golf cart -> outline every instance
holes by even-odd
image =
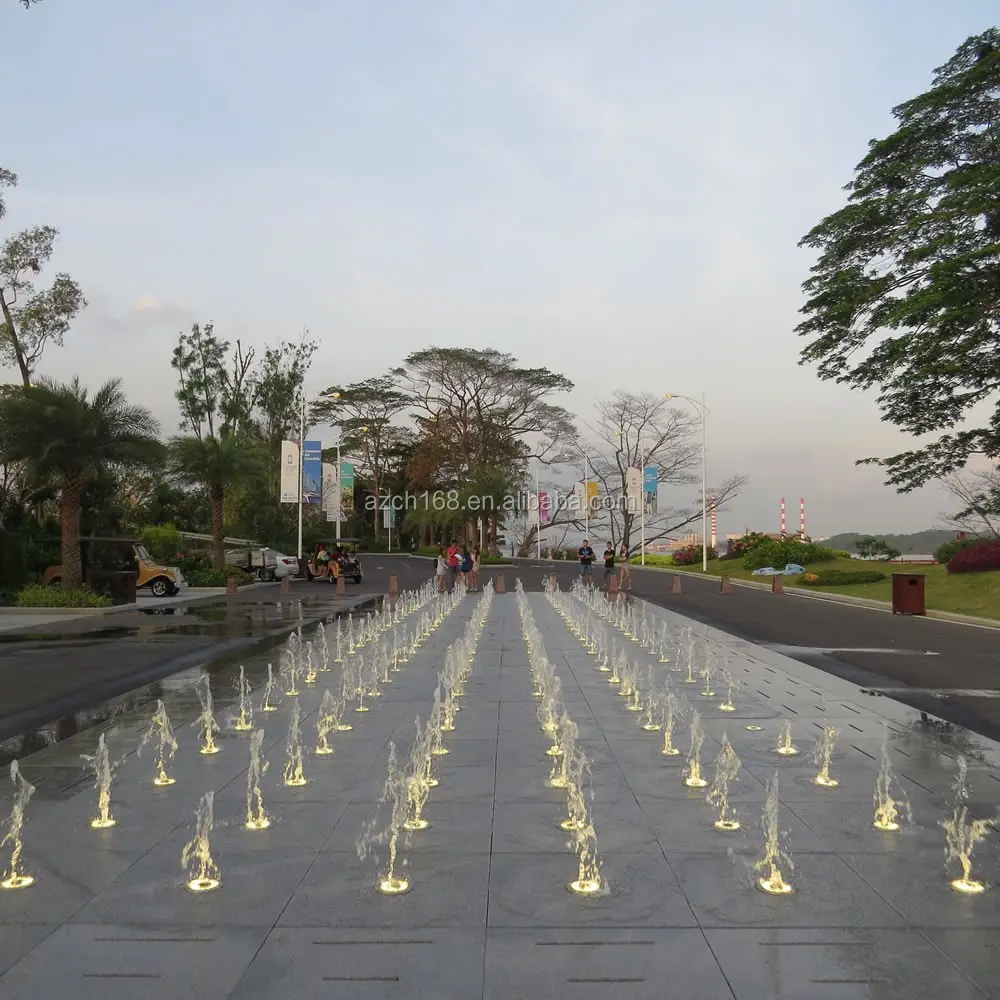
[[[96,589],[103,588],[108,574],[135,573],[135,586],[140,589],[148,587],[154,597],[163,597],[175,594],[187,584],[179,568],[161,565],[154,560],[143,543],[135,539],[88,536],[80,540],[81,564],[84,580]],[[55,586],[60,584],[62,576],[62,567],[57,565],[46,568],[43,577],[43,584]]]
[[[342,576],[347,580],[360,584],[363,578],[363,572],[358,547],[361,540],[353,538],[344,538],[337,540],[327,540],[318,542],[315,546],[311,561],[313,565],[319,552],[324,549],[332,555],[331,563],[336,562],[336,570],[326,577],[331,583],[335,583],[338,576]],[[307,571],[310,580],[315,578],[307,563]]]

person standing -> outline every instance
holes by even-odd
[[[581,578],[584,582],[593,583],[592,572],[592,565],[595,555],[587,539],[584,539],[583,544],[578,550],[578,554],[581,564]]]
[[[439,546],[438,551],[436,567],[436,578],[437,588],[439,593],[444,593],[446,589],[446,581],[448,573],[448,565],[447,560],[443,546]]]
[[[606,591],[610,589],[610,580],[614,572],[615,564],[615,552],[612,543],[608,541],[604,554],[604,587]]]
[[[623,591],[631,589],[630,556],[629,546],[623,542],[620,548],[619,557],[621,562],[620,577],[620,585],[619,589]]]
[[[461,551],[458,543],[452,542],[447,553],[448,581],[448,591],[451,592],[454,588],[460,567]]]
[[[479,574],[481,563],[481,551],[480,547],[477,543],[473,548],[472,555],[471,586],[474,591],[479,589]]]

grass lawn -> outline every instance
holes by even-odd
[[[882,565],[866,561],[839,559],[807,566],[807,571],[839,570],[845,571],[878,570],[887,573],[887,579],[882,582],[835,587],[810,587],[799,582],[801,588],[821,595],[825,592],[839,593],[862,598],[891,602],[891,574],[895,571],[926,575],[926,601],[928,609],[971,615],[985,618],[1000,619],[1000,571],[980,573],[949,574],[943,565],[920,565],[908,567],[897,564]],[[743,579],[769,583],[769,577],[753,577],[750,571],[744,569],[740,560],[715,561],[708,562],[708,576],[727,575],[734,579]],[[701,563],[683,568],[687,571],[701,573]],[[795,577],[786,577],[784,582],[787,587],[796,586]]]

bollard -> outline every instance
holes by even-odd
[[[550,577],[551,588],[554,592],[559,589],[556,575],[552,574]]]
[[[495,593],[500,594],[506,593],[506,591],[504,575],[500,572],[495,579]]]
[[[238,587],[236,577],[230,577],[227,579],[226,592],[227,595],[233,595],[238,593]]]
[[[279,587],[279,593],[283,595],[290,593],[290,579],[286,576],[281,579]]]
[[[608,594],[609,598],[617,595],[619,591],[618,575],[613,574],[609,577],[608,588]]]
[[[772,593],[780,594],[784,594],[783,583],[783,578],[780,573],[772,578]]]
[[[396,575],[390,575],[389,588],[388,592],[390,597],[394,599],[398,596],[399,587],[398,586],[398,579]]]
[[[682,594],[682,588],[681,577],[678,575],[673,575],[672,584],[670,593],[673,595],[678,595]]]
[[[720,594],[733,594],[730,578],[722,575],[720,583]]]
[[[345,579],[343,575],[337,577],[335,595],[338,597],[342,597],[346,596]]]

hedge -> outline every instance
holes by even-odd
[[[1000,540],[983,543],[960,551],[953,556],[947,564],[947,572],[952,573],[982,572],[1000,570]]]

